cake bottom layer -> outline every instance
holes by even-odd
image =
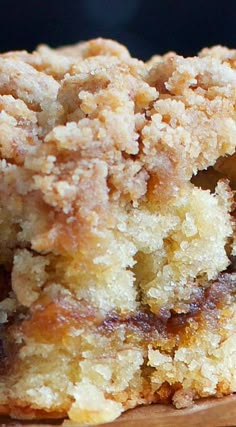
[[[16,418],[52,418],[68,416],[81,424],[95,424],[113,420],[125,410],[141,404],[149,404],[153,402],[172,403],[178,408],[186,407],[199,397],[226,395],[236,391],[236,304],[235,299],[236,273],[222,275],[205,289],[199,289],[199,294],[195,301],[190,304],[190,311],[185,314],[172,313],[169,317],[165,315],[157,317],[144,307],[139,312],[121,316],[117,313],[112,313],[104,318],[91,307],[85,307],[82,301],[76,301],[64,295],[56,294],[54,299],[43,299],[32,307],[30,314],[19,313],[7,326],[2,326],[0,354],[1,362],[0,395],[0,412]]]

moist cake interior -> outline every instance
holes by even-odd
[[[236,89],[236,51],[219,46],[204,50],[196,57],[184,58],[174,53],[154,57],[146,63],[132,58],[126,48],[110,40],[98,39],[55,50],[43,45],[34,52],[17,51],[0,55],[0,291],[1,295],[0,310],[1,331],[0,348],[0,412],[16,418],[41,418],[68,417],[80,424],[97,424],[115,419],[126,409],[153,402],[172,403],[178,408],[189,406],[200,397],[226,395],[236,391],[236,300],[235,245],[236,133],[235,109]]]

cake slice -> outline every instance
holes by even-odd
[[[32,55],[24,51],[7,53],[0,56],[0,283],[1,295],[0,310],[1,330],[0,353],[0,412],[17,419],[68,417],[80,424],[96,424],[113,420],[127,409],[154,402],[172,403],[178,408],[186,407],[200,397],[226,395],[236,391],[236,276],[235,267],[236,245],[235,231],[236,135],[235,107],[236,93],[236,52],[220,47],[203,50],[198,57],[184,58],[173,53],[154,57],[147,64],[132,58],[126,48],[110,40],[99,39],[56,50],[41,45]]]

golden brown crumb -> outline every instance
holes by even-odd
[[[207,396],[221,396],[236,391],[236,316],[234,259],[236,250],[234,190],[236,186],[235,163],[236,130],[235,115],[235,89],[236,85],[235,52],[221,47],[203,50],[197,58],[183,58],[174,53],[153,57],[147,64],[132,58],[126,48],[110,40],[98,39],[55,50],[43,45],[31,54],[24,51],[0,54],[0,204],[0,295],[0,317],[1,325],[0,348],[0,412],[16,418],[68,417],[81,424],[97,424],[115,419],[126,409],[153,402],[172,402],[178,408],[190,405],[196,399]]]

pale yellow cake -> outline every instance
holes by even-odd
[[[155,56],[147,64],[132,58],[126,48],[110,40],[99,39],[55,50],[43,45],[31,54],[23,51],[0,54],[0,289],[1,293],[0,312],[1,329],[0,352],[0,412],[16,418],[34,418],[69,417],[79,425],[100,423],[113,420],[126,409],[154,402],[172,403],[178,408],[186,407],[201,397],[226,395],[236,391],[236,245],[234,191],[236,187],[236,113],[236,51],[218,47],[203,50],[197,57],[186,58],[170,53],[163,57]]]

